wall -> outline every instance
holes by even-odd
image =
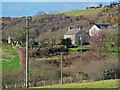
[[[89,30],[89,35],[92,36],[99,31],[101,30],[95,25]]]

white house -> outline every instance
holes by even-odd
[[[105,24],[95,24],[89,31],[89,36],[93,36],[99,31],[103,29],[107,29],[107,28],[111,27],[111,25]]]

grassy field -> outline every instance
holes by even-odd
[[[79,50],[81,50],[81,46],[79,46],[75,48],[69,48],[69,50],[81,51]],[[82,48],[83,51],[88,49],[86,48],[91,46],[89,45],[83,45]]]
[[[81,83],[74,83],[70,84],[58,85],[45,86],[39,87],[34,87],[37,88],[118,88],[118,79],[114,80],[110,80],[98,81],[91,82]]]
[[[0,62],[2,62],[2,67],[3,71],[5,69],[11,69],[9,70],[13,69],[16,69],[20,67],[19,60],[20,59],[17,52],[15,51],[13,47],[9,46],[4,46],[6,47],[1,47],[2,51],[2,57],[0,58]]]
[[[96,90],[97,87],[98,89],[101,88],[100,90],[103,88],[105,89],[103,90],[109,90],[109,88],[113,88],[111,89],[114,90],[119,90],[117,89],[113,89],[114,88],[118,88],[119,86],[118,87],[118,82],[120,82],[118,79],[113,79],[115,80],[111,80],[97,81],[92,82],[80,83],[74,83],[70,84],[58,85],[44,86],[38,87],[30,87],[29,89],[23,88],[16,88],[12,89],[14,88],[10,89],[2,89],[5,90],[42,90],[40,89],[44,90],[45,88],[45,90],[49,89],[53,90],[55,88],[64,88],[62,89],[67,88],[71,89],[69,88],[73,89],[71,88],[77,88],[75,89],[79,88],[87,90],[89,90],[89,88],[94,88],[91,90]]]
[[[81,10],[71,11],[67,12],[57,13],[55,14],[60,14],[73,15],[78,15],[91,13],[97,12],[101,10],[103,8],[100,8],[96,9],[89,9]]]

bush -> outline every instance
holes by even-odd
[[[50,65],[47,61],[31,61],[30,64],[30,82],[38,82],[44,80],[52,80],[59,79],[60,78],[60,74],[58,70],[56,70],[54,66]]]
[[[72,69],[73,73],[77,73],[82,72],[88,75],[88,79],[96,80],[107,79],[115,79],[115,76],[117,79],[119,74],[118,73],[118,63],[117,58],[113,58],[111,59],[107,58],[106,60],[96,61],[93,60],[89,62],[81,60],[77,60],[73,62],[73,66]],[[102,73],[106,72],[104,71],[107,70],[108,72],[106,75]]]
[[[72,45],[72,40],[69,38],[65,39],[61,39],[61,44],[64,45],[68,46]]]

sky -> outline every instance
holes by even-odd
[[[110,2],[27,2],[28,1],[24,2],[12,2],[14,0],[11,0],[11,2],[8,2],[5,0],[3,1],[2,2],[2,17],[16,17],[31,16],[36,15],[39,11],[43,11],[47,13],[50,13],[52,11],[63,12],[75,10],[81,10],[86,9],[86,7],[96,6],[100,5],[98,4],[101,3],[104,5],[102,6],[110,4]]]
[[[0,0],[3,2],[109,2],[112,1],[110,2],[116,1],[120,1],[118,0]]]

